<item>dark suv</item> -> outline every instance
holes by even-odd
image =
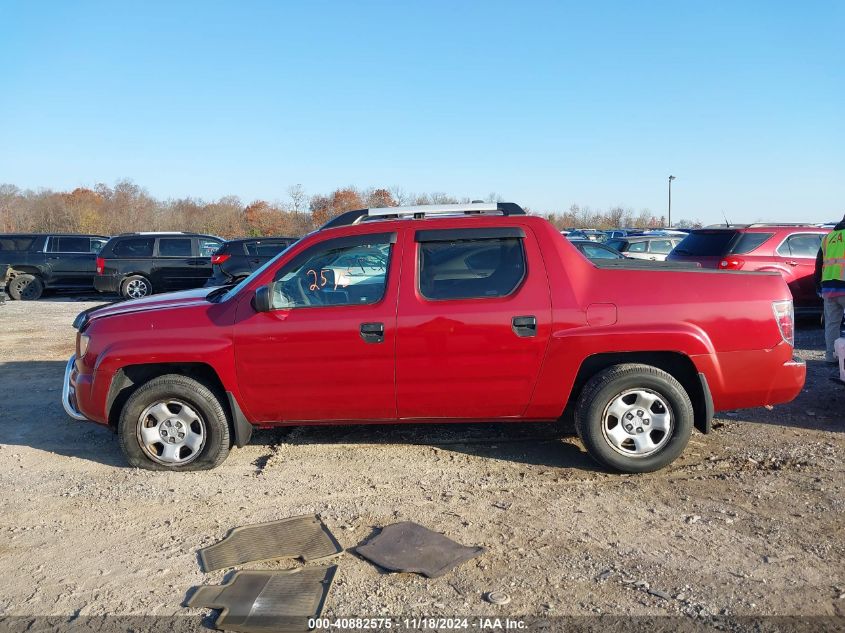
[[[15,300],[34,300],[40,298],[45,289],[78,290],[92,290],[93,280],[95,276],[95,256],[109,239],[105,236],[73,234],[0,234],[0,268],[6,271],[0,278],[0,288],[8,287],[8,294]]]
[[[817,314],[821,309],[821,301],[816,293],[813,276],[815,261],[823,236],[831,229],[800,225],[753,224],[722,227],[710,227],[693,230],[668,256],[669,261],[697,261],[704,268],[715,268],[721,270],[764,271],[778,271],[789,286],[793,296],[796,314]]]
[[[224,240],[214,236],[173,232],[169,233],[139,233],[123,234],[112,238],[105,245],[96,261],[96,274],[94,285],[99,292],[118,293],[128,299],[140,298],[157,292],[202,287],[211,276],[211,257],[219,248]]]
[[[217,252],[212,255],[212,276],[206,285],[211,286],[225,285],[239,281],[250,274],[258,268],[297,241],[296,237],[263,237],[231,240],[224,243]]]

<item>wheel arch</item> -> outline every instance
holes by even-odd
[[[122,292],[124,284],[126,283],[126,281],[133,277],[141,277],[147,281],[150,285],[150,287],[154,289],[155,287],[149,273],[137,272],[129,272],[125,273],[121,273],[120,276],[119,287],[119,291]]]
[[[205,385],[216,394],[229,417],[230,424],[234,432],[236,446],[241,447],[249,442],[253,428],[242,411],[234,395],[226,389],[216,371],[211,365],[201,362],[175,362],[173,363],[152,363],[128,365],[120,368],[115,372],[107,395],[106,406],[108,425],[112,428],[116,429],[124,405],[135,390],[158,376],[169,374],[177,374],[192,378]]]
[[[13,265],[8,268],[7,276],[9,280],[18,275],[25,274],[36,276],[43,281],[44,272],[35,266],[28,265],[16,266],[18,265]]]
[[[688,394],[693,405],[695,428],[705,434],[712,430],[713,402],[706,376],[699,372],[690,358],[679,352],[660,351],[656,352],[634,352],[600,353],[587,357],[580,366],[571,390],[561,420],[572,420],[576,404],[587,381],[593,376],[607,368],[615,365],[633,363],[653,366],[666,372],[678,380]]]

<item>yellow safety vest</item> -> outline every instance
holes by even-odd
[[[833,280],[845,282],[845,230],[838,230],[828,234],[823,238],[821,247],[823,259],[822,276],[822,281],[831,281]]]

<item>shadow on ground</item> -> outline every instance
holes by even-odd
[[[453,424],[413,424],[288,427],[256,431],[251,444],[271,447],[283,443],[294,445],[336,445],[341,444],[425,446],[480,457],[549,467],[597,470],[597,466],[578,445],[561,439],[567,432],[557,424],[512,423]],[[113,433],[100,425],[74,421],[63,412],[60,399],[65,361],[39,361],[0,362],[0,444],[25,446],[117,467],[126,467]],[[806,387],[793,402],[777,406],[772,410],[761,408],[742,410],[733,415],[717,414],[721,418],[798,428],[841,432],[845,431],[845,386],[830,381],[834,369],[819,360],[809,359]],[[818,327],[798,330],[797,349],[806,356],[818,356],[823,347],[822,333]],[[255,467],[262,469],[270,455],[256,459]]]

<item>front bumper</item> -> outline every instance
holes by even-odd
[[[65,411],[70,417],[76,420],[87,420],[86,416],[79,411],[76,399],[76,389],[75,380],[77,372],[75,365],[76,361],[76,355],[72,355],[68,361],[65,371],[62,392],[62,404]]]

